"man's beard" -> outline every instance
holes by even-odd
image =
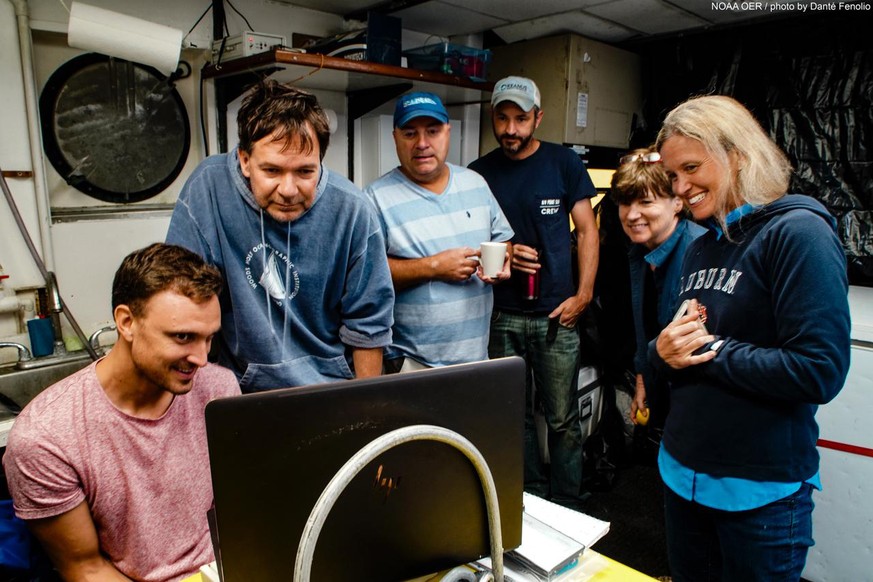
[[[533,134],[530,135],[524,138],[519,138],[516,136],[511,136],[508,134],[503,134],[498,141],[504,150],[514,154],[526,150],[533,138]],[[510,145],[504,144],[504,139],[508,138],[512,138],[519,139],[518,143],[514,145]]]

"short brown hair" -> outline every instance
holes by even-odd
[[[206,263],[199,255],[179,246],[160,243],[155,243],[128,255],[122,262],[114,277],[112,289],[112,306],[113,310],[120,305],[127,305],[134,315],[141,315],[145,304],[152,296],[167,290],[171,290],[199,303],[207,300],[221,292],[223,285],[222,275],[218,269]]]
[[[627,205],[644,198],[651,192],[653,196],[661,198],[675,198],[670,180],[665,171],[660,161],[654,162],[643,161],[643,157],[657,152],[652,148],[641,148],[630,152],[626,157],[632,160],[622,163],[612,176],[610,194],[615,203],[621,205]]]
[[[243,100],[237,115],[239,146],[240,150],[250,153],[255,142],[272,135],[274,140],[291,142],[297,138],[304,153],[311,153],[314,147],[309,128],[314,132],[319,148],[319,155],[322,160],[329,145],[330,132],[328,119],[314,95],[296,88],[269,79],[252,86]]]

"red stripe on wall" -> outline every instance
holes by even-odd
[[[819,439],[816,444],[820,447],[827,448],[873,458],[873,449],[829,440]]]

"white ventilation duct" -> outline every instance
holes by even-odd
[[[68,33],[68,44],[73,47],[151,66],[168,76],[175,72],[178,64],[183,35],[181,30],[74,1],[70,10]]]

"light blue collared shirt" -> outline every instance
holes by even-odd
[[[734,209],[727,214],[725,218],[725,224],[728,226],[737,221],[744,216],[753,212],[759,207],[748,203]],[[713,219],[706,220],[705,226],[715,231],[718,239],[721,239],[724,233],[721,227],[717,221]]]
[[[715,477],[686,467],[668,453],[662,444],[659,452],[658,465],[664,483],[675,493],[684,499],[712,508],[728,511],[741,511],[759,508],[797,492],[804,483],[798,482],[778,482],[758,481],[729,477]],[[820,472],[805,481],[821,491]]]

